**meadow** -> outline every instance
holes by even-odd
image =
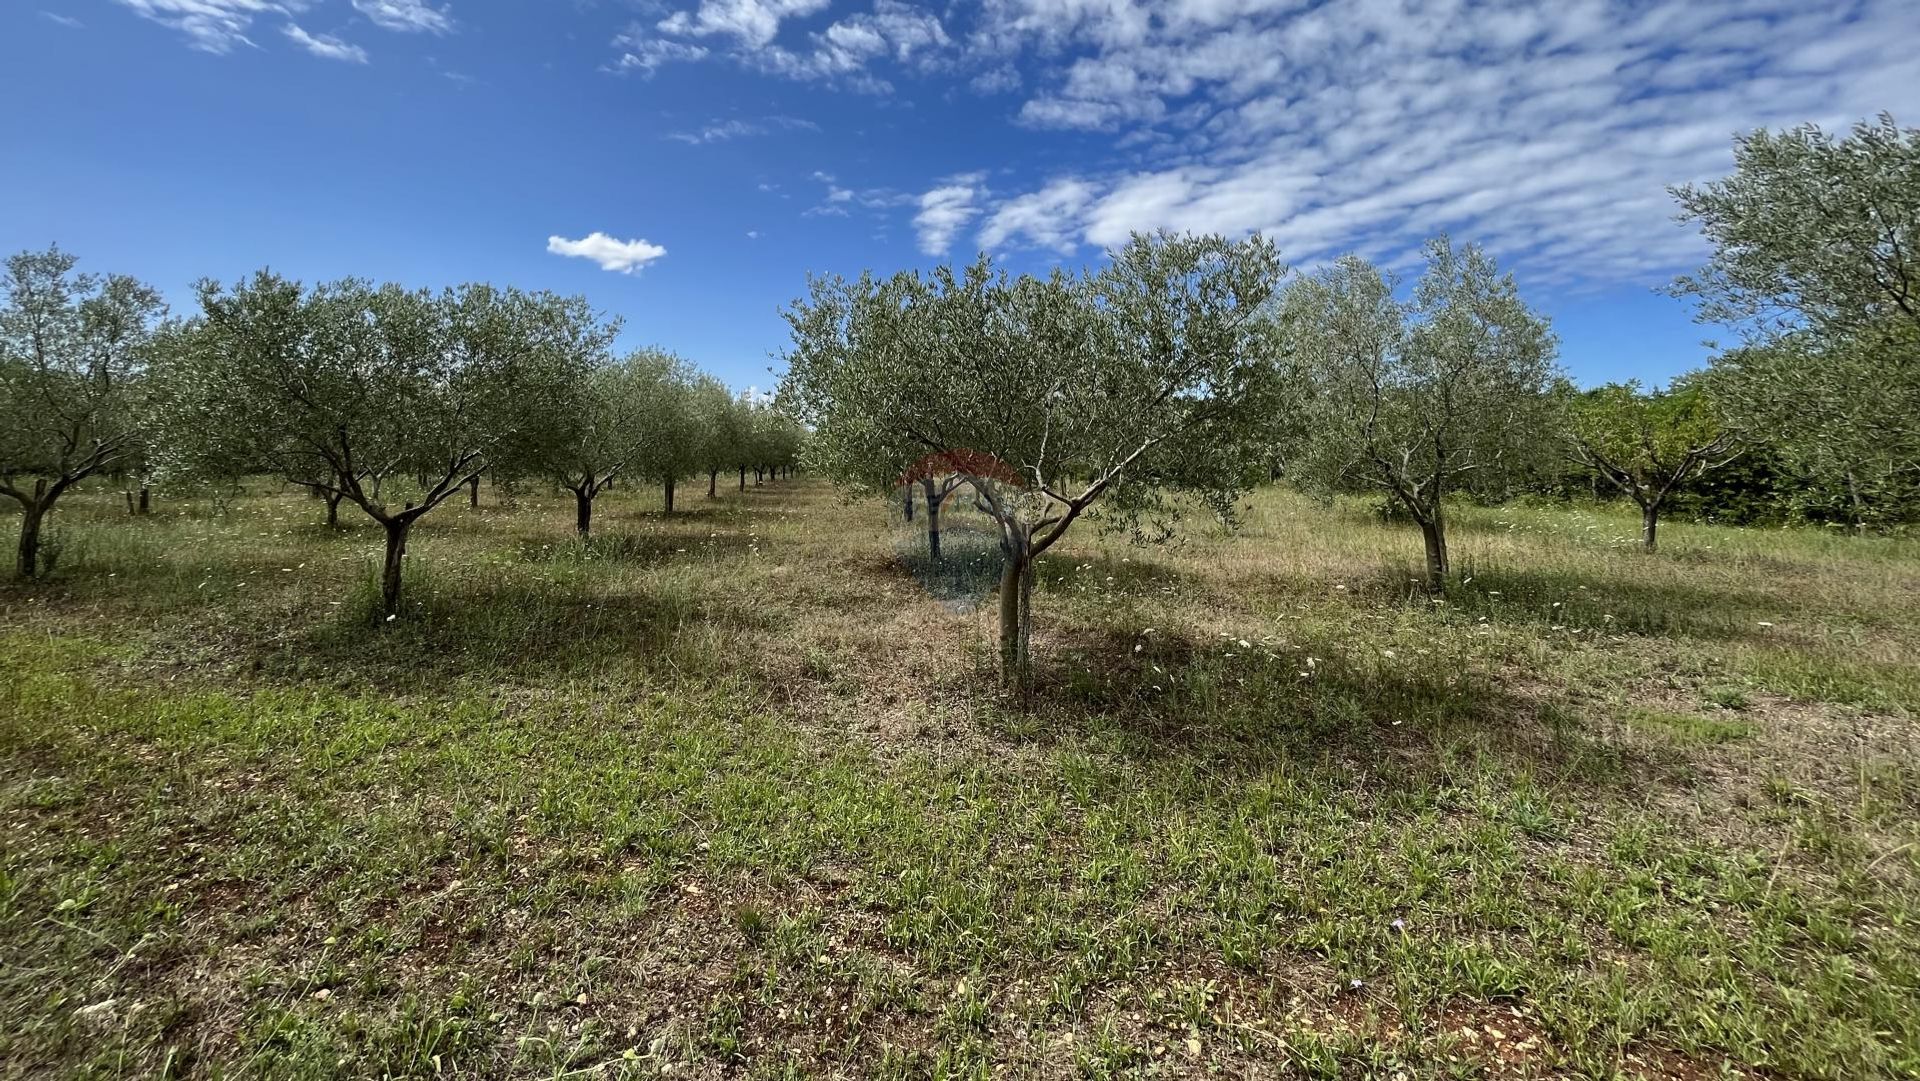
[[[143,519],[102,486],[60,504],[53,575],[0,590],[0,1077],[1396,1077],[1892,1078],[1920,1072],[1920,540],[1668,522],[1657,555],[1637,549],[1638,516],[1610,506],[1451,507],[1456,582],[1442,600],[1421,588],[1419,531],[1360,500],[1326,505],[1274,488],[1255,493],[1238,530],[1197,522],[1170,545],[1143,547],[1081,527],[1041,563],[1034,606],[1036,686],[1026,702],[996,689],[993,614],[923,585],[908,525],[805,476],[708,499],[688,487],[668,517],[654,492],[619,487],[602,498],[591,541],[573,537],[572,496],[538,491],[439,508],[415,530],[401,615],[379,617],[380,532],[350,509],[330,532],[320,502],[261,483],[221,503],[162,497]]]

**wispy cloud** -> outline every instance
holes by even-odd
[[[950,177],[939,186],[924,193],[918,200],[919,210],[913,220],[920,250],[928,255],[941,256],[946,254],[958,232],[981,213],[976,201],[987,193],[980,183],[984,180],[984,173],[970,173]]]
[[[326,59],[359,64],[368,64],[368,55],[362,47],[348,43],[333,35],[313,35],[295,23],[288,23],[283,28],[284,35],[312,55]]]
[[[705,46],[651,37],[638,28],[631,28],[614,39],[614,45],[622,51],[612,66],[613,70],[623,72],[638,72],[649,79],[659,68],[668,64],[699,61],[710,53]]]
[[[1834,127],[1887,108],[1904,117],[1920,114],[1920,7],[1904,0],[1844,0],[1816,6],[1792,0],[1570,0],[1547,7],[1496,0],[1335,0],[1315,5],[1227,0],[1160,5],[1134,0],[989,0],[967,46],[981,65],[1026,57],[1040,74],[1015,119],[1026,126],[1104,133],[1133,164],[1055,177],[1039,189],[1009,191],[984,215],[981,242],[1061,250],[1123,241],[1129,231],[1159,227],[1271,235],[1296,262],[1352,250],[1388,257],[1441,228],[1481,241],[1537,280],[1652,283],[1699,258],[1699,239],[1675,224],[1665,186],[1725,172],[1734,132],[1813,121]]]
[[[667,133],[666,138],[694,145],[699,145],[767,134],[775,130],[793,130],[820,131],[819,125],[811,121],[787,116],[769,116],[756,121],[736,119],[716,120],[695,130]]]
[[[270,0],[115,0],[142,17],[171,28],[183,34],[191,47],[216,54],[228,54],[236,45],[253,45],[247,34],[255,16],[298,13],[306,7],[304,0],[277,2]]]
[[[666,255],[665,248],[642,239],[618,240],[605,233],[597,231],[577,240],[555,235],[548,237],[547,252],[561,256],[583,258],[593,261],[604,270],[629,274]]]
[[[77,18],[67,15],[45,10],[39,11],[40,16],[49,21],[63,27],[76,30],[84,29],[85,24]]]
[[[442,34],[449,32],[454,25],[448,8],[436,8],[421,0],[352,0],[352,7],[382,29],[401,32],[427,32]]]

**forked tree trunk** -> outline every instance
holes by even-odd
[[[589,536],[590,532],[593,504],[593,496],[583,489],[576,489],[574,493],[576,497],[576,528],[579,536],[585,538]]]
[[[1648,552],[1656,551],[1658,521],[1660,510],[1659,504],[1650,504],[1642,506],[1643,514],[1642,539],[1644,550]]]
[[[326,526],[331,529],[338,528],[338,509],[343,497],[341,493],[335,492],[333,493],[322,493],[327,509]]]
[[[384,613],[389,616],[397,614],[401,595],[403,565],[406,552],[407,539],[412,519],[391,519],[384,523],[386,538],[385,554],[382,581],[382,600]]]
[[[666,514],[672,514],[674,506],[675,478],[670,476],[664,479],[664,510]]]
[[[468,481],[469,495],[469,506],[474,509],[480,506],[480,476],[476,473]]]

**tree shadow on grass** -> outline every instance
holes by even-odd
[[[1634,750],[1594,738],[1569,705],[1507,686],[1490,674],[1472,672],[1438,655],[1352,655],[1339,643],[1294,642],[1282,647],[1230,638],[1207,640],[1174,633],[1133,634],[1098,625],[1076,624],[1051,633],[1051,648],[1037,652],[1035,686],[1026,710],[1001,717],[1008,735],[1045,741],[1068,735],[1096,738],[1119,754],[1145,761],[1172,759],[1203,764],[1210,774],[1249,775],[1287,763],[1340,763],[1372,778],[1432,776],[1461,762],[1491,756],[1525,770],[1578,784],[1612,786],[1647,780],[1665,767]]]
[[[752,538],[736,532],[709,532],[659,533],[601,532],[586,538],[570,537],[559,541],[539,535],[523,535],[515,546],[520,561],[530,563],[563,562],[579,563],[610,562],[642,567],[690,558],[737,557],[747,552],[754,544]]]
[[[1362,582],[1358,594],[1456,618],[1486,619],[1501,623],[1524,623],[1589,633],[1693,638],[1720,641],[1761,637],[1761,617],[1780,608],[1779,599],[1759,590],[1665,579],[1625,577],[1615,574],[1597,574],[1574,568],[1512,569],[1461,562],[1440,606],[1425,588],[1424,579],[1410,566],[1384,565]]]
[[[720,677],[730,670],[726,656],[712,646],[715,638],[768,629],[770,619],[754,608],[686,586],[654,584],[644,592],[597,593],[566,584],[537,581],[500,581],[441,593],[413,587],[399,617],[389,620],[379,615],[377,592],[369,584],[332,619],[321,620],[293,639],[261,644],[252,657],[254,670],[283,679],[438,685],[459,676],[541,682],[620,669],[629,675],[655,673]]]

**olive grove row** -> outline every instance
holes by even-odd
[[[65,491],[92,475],[111,472],[133,477],[145,507],[147,477],[211,483],[264,473],[323,497],[331,525],[343,501],[359,509],[384,529],[383,599],[388,613],[398,606],[408,534],[414,522],[465,489],[476,494],[481,476],[547,479],[575,494],[577,531],[589,532],[594,499],[620,478],[659,484],[670,513],[678,480],[703,474],[713,496],[721,473],[759,476],[793,467],[802,431],[782,414],[735,399],[726,386],[670,353],[646,348],[617,359],[610,351],[619,324],[602,318],[581,298],[471,284],[436,292],[349,280],[308,287],[266,271],[229,287],[205,280],[197,286],[198,313],[169,320],[158,292],[127,276],[75,273],[75,256],[52,248],[7,259],[0,322],[0,491],[22,506],[17,565],[22,577],[39,573],[41,524]]]

